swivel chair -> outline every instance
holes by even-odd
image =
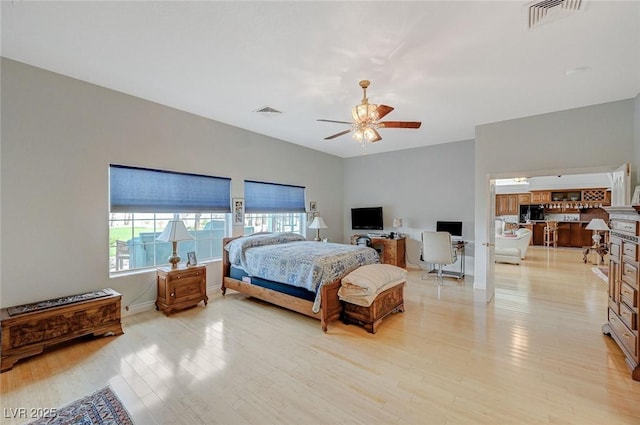
[[[435,265],[437,273],[437,282],[440,286],[443,282],[443,278],[442,267],[446,265],[452,264],[457,261],[457,254],[452,244],[451,236],[449,232],[422,231],[422,261]],[[423,274],[423,279],[426,277]]]

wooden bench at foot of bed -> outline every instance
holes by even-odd
[[[343,301],[344,308],[342,316],[342,319],[345,324],[354,323],[362,326],[370,333],[375,334],[378,327],[384,318],[393,313],[404,312],[403,290],[406,282],[403,282],[382,292],[378,295],[370,306],[362,306]]]
[[[228,242],[237,238],[223,238],[223,246],[222,279],[221,290],[224,296],[227,289],[231,289],[279,306],[305,315],[320,320],[323,332],[327,332],[329,322],[340,318],[342,307],[338,295],[338,290],[341,284],[340,280],[334,281],[324,285],[320,288],[321,294],[321,307],[318,313],[312,312],[313,301],[309,301],[286,294],[238,280],[230,277],[230,272],[231,266],[229,260],[228,253],[224,248]]]

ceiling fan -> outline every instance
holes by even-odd
[[[344,124],[351,125],[351,128],[332,135],[325,138],[325,140],[330,140],[348,133],[353,132],[353,138],[361,143],[371,142],[376,142],[382,139],[377,129],[382,128],[408,128],[417,129],[421,127],[421,122],[409,121],[378,121],[395,109],[391,106],[383,105],[370,104],[366,95],[366,91],[370,84],[369,80],[363,80],[358,83],[363,90],[363,97],[362,102],[352,108],[352,112],[353,122],[331,120],[325,119],[318,119],[318,121]]]

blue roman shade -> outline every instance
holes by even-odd
[[[305,187],[245,180],[244,184],[245,204],[245,213],[284,213],[305,212]]]
[[[109,168],[109,174],[110,212],[217,212],[230,213],[230,189],[231,179],[227,178],[159,170],[111,164]]]

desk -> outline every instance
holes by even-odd
[[[406,269],[406,261],[405,257],[406,253],[406,241],[405,237],[396,239],[382,238],[371,237],[372,247],[379,252],[381,263],[385,264],[389,264]],[[351,244],[356,244],[357,238],[361,236],[367,236],[365,235],[353,235],[351,238]]]
[[[462,279],[465,275],[465,249],[467,242],[461,241],[455,241],[451,244],[454,250],[455,248],[458,259],[454,264],[459,263],[459,270],[442,270],[443,276],[450,276],[454,277],[458,279]],[[431,269],[428,274],[437,273],[437,269]]]

